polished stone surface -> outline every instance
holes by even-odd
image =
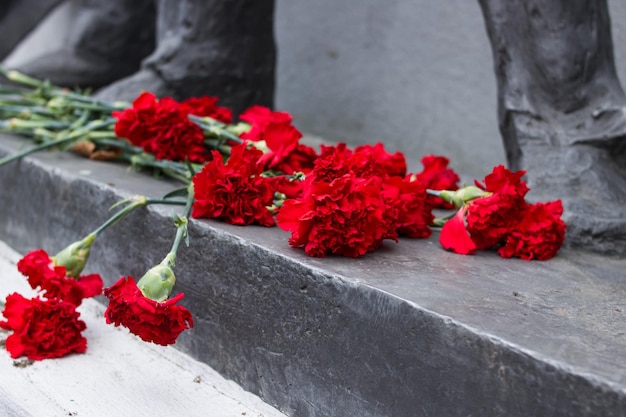
[[[507,261],[488,251],[469,257],[446,252],[438,245],[436,233],[428,240],[400,240],[360,259],[313,258],[287,245],[288,234],[276,228],[238,227],[205,220],[190,222],[191,248],[182,248],[175,271],[179,280],[175,291],[185,291],[184,304],[193,312],[197,327],[182,336],[177,347],[208,364],[289,415],[298,416],[531,416],[617,416],[626,414],[626,260],[564,250],[548,262]],[[46,153],[0,169],[0,237],[22,252],[41,246],[53,252],[90,231],[108,216],[107,208],[121,198],[138,193],[158,198],[179,185],[152,179],[148,174],[129,172],[123,165],[91,162],[70,154]],[[87,270],[101,272],[109,284],[123,275],[139,276],[166,254],[173,236],[170,207],[155,207],[130,215],[121,226],[104,234],[94,246]],[[0,135],[2,148],[17,149],[21,139]]]

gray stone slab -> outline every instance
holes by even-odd
[[[181,336],[177,347],[203,361],[291,416],[625,416],[626,408],[626,259],[604,257],[566,250],[548,262],[507,261],[488,251],[468,258],[441,250],[436,233],[429,239],[385,244],[379,251],[359,259],[330,258],[316,259],[288,246],[288,234],[276,228],[236,227],[213,221],[191,221],[191,249],[181,249],[177,267],[178,291],[185,291],[184,303],[193,313],[197,327]],[[53,252],[90,231],[108,216],[107,208],[121,198],[137,192],[158,198],[177,185],[129,171],[122,165],[92,162],[67,154],[41,154],[0,170],[0,237],[23,253],[39,246]],[[169,207],[155,207],[129,216],[120,227],[105,233],[94,246],[87,270],[101,272],[109,285],[123,275],[139,276],[167,253],[173,234]],[[0,135],[0,143],[4,149],[17,149],[21,139]]]

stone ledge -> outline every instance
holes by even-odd
[[[193,312],[197,327],[183,334],[177,346],[289,415],[298,416],[617,416],[626,414],[626,260],[564,250],[550,262],[503,260],[490,252],[468,257],[443,252],[435,238],[386,244],[379,251],[359,259],[314,259],[287,245],[288,235],[277,228],[237,227],[213,221],[191,221],[192,248],[181,250],[176,271],[178,282],[176,290],[185,292],[184,304]],[[125,166],[91,162],[66,153],[40,155],[0,169],[0,237],[22,253],[40,246],[52,252],[83,236],[107,217],[108,206],[136,192],[158,198],[178,185],[128,171]],[[139,276],[166,254],[173,236],[169,207],[150,207],[142,213],[132,213],[120,226],[104,234],[95,245],[86,271],[100,271],[109,285],[123,275]],[[5,149],[16,150],[21,139],[3,135],[0,142]]]

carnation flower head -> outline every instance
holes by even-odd
[[[382,184],[382,194],[387,207],[386,212],[390,222],[392,230],[395,230],[400,236],[404,236],[412,238],[426,238],[430,236],[433,231],[429,228],[433,221],[432,208],[427,199],[426,189],[422,183],[418,181],[412,181],[410,176],[403,178],[398,176],[386,177]]]
[[[504,245],[498,250],[498,254],[504,258],[517,257],[526,260],[546,260],[554,257],[562,245],[565,237],[566,226],[561,217],[563,210],[561,200],[551,202],[528,205],[520,221],[506,237]]]
[[[27,277],[29,283],[33,289],[40,289],[48,299],[58,299],[63,300],[77,306],[81,304],[83,299],[92,297],[101,294],[103,285],[102,280],[99,274],[82,275],[76,278],[67,275],[66,266],[56,265],[54,259],[49,256],[44,250],[39,249],[30,252],[23,257],[17,264],[18,271]]]
[[[86,351],[88,341],[80,334],[86,328],[86,324],[81,320],[74,304],[57,299],[42,300],[38,297],[29,300],[16,292],[7,297],[5,306],[2,312],[6,320],[0,322],[0,328],[14,332],[7,338],[5,347],[13,359],[24,356],[32,360],[41,360],[51,358],[58,358],[71,353],[82,353]]]
[[[265,226],[274,226],[274,220],[272,214],[268,209],[273,204],[274,192],[271,186],[271,181],[261,176],[263,168],[259,166],[258,161],[262,154],[258,149],[250,148],[244,143],[233,147],[226,165],[218,151],[213,151],[214,159],[205,165],[202,170],[193,177],[195,200],[193,207],[192,216],[196,218],[214,218],[221,219],[230,224],[241,225],[259,224]]]
[[[313,148],[299,143],[302,135],[294,126],[288,123],[280,123],[272,122],[267,125],[260,135],[261,139],[259,142],[253,142],[253,146],[257,147],[264,151],[264,155],[259,158],[259,162],[264,170],[275,170],[290,175],[296,172],[302,172],[306,173],[312,170],[317,154]]]
[[[525,171],[511,172],[501,165],[494,168],[493,172],[485,177],[484,184],[476,182],[476,187],[471,186],[451,193],[442,193],[448,200],[463,204],[462,209],[451,219],[444,224],[440,236],[440,242],[444,248],[451,250],[457,253],[468,254],[474,253],[478,249],[487,249],[502,243],[506,236],[517,224],[527,204],[524,198],[529,189],[521,178]]]
[[[501,242],[503,238],[519,221],[521,212],[525,209],[527,204],[524,198],[529,189],[526,184],[521,178],[525,173],[525,171],[512,172],[500,165],[494,168],[493,172],[485,177],[483,185],[477,182],[476,185],[492,194],[471,201],[466,218],[468,231],[479,249],[489,248]]]
[[[116,111],[111,114],[118,120],[115,126],[115,136],[129,139],[130,143],[141,148],[154,155],[156,159],[164,159],[176,161],[188,160],[192,162],[202,163],[208,160],[209,156],[204,143],[204,135],[202,129],[188,119],[188,113],[190,106],[182,107],[181,104],[170,98],[166,97],[159,100],[152,93],[144,92],[133,102],[131,107],[122,111]]]
[[[460,179],[459,175],[453,170],[448,167],[449,163],[449,159],[443,156],[427,155],[420,160],[424,167],[423,171],[414,175],[415,179],[423,184],[427,189],[438,190],[457,190]],[[454,205],[441,199],[440,197],[430,195],[428,198],[429,202],[432,207],[446,209],[453,209]]]
[[[105,312],[106,323],[128,328],[130,332],[138,336],[143,340],[164,346],[174,344],[178,336],[185,330],[193,327],[193,320],[190,312],[184,307],[176,304],[185,296],[181,293],[162,301],[157,301],[145,296],[135,282],[134,277],[121,277],[116,283],[104,290],[104,294],[109,300],[109,304]]]
[[[240,138],[251,141],[257,141],[262,140],[263,133],[267,126],[273,123],[278,124],[290,124],[292,121],[292,116],[286,112],[273,111],[267,107],[257,105],[253,105],[240,114],[239,118],[244,121],[248,122],[251,126],[250,130],[240,135]]]
[[[219,100],[217,97],[205,96],[193,97],[185,100],[180,103],[182,112],[188,115],[193,115],[201,117],[209,117],[223,123],[228,124],[232,124],[232,111],[225,107],[218,106],[217,104]]]
[[[285,230],[291,232],[290,245],[294,247],[303,247],[306,253],[312,256],[323,257],[332,254],[354,257],[358,257],[374,250],[380,246],[383,240],[394,233],[390,228],[389,220],[386,215],[386,204],[380,193],[382,180],[376,177],[364,178],[357,177],[354,173],[349,173],[330,182],[316,181],[310,176],[304,182],[304,189],[302,198],[286,200],[277,215],[278,226]]]
[[[318,181],[323,181],[328,182],[347,173],[352,172],[357,176],[365,178],[374,176],[382,178],[389,176],[397,176],[404,177],[406,170],[406,163],[404,155],[399,152],[392,155],[386,152],[383,145],[380,142],[373,146],[369,145],[360,146],[353,151],[349,149],[345,143],[340,143],[335,146],[326,146],[322,145],[320,155],[315,161],[315,165],[313,172]]]
[[[403,153],[398,151],[393,154],[388,153],[384,148],[383,144],[379,142],[374,145],[367,144],[356,147],[353,154],[361,156],[359,159],[360,165],[357,171],[361,176],[373,175],[390,176],[394,176],[405,177],[407,170],[406,158]]]

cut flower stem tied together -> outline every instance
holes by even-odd
[[[277,226],[290,234],[288,244],[314,257],[338,256],[359,257],[379,249],[385,240],[428,238],[436,226],[443,249],[467,255],[491,249],[504,258],[517,257],[527,260],[545,260],[555,256],[563,243],[566,227],[561,218],[563,208],[560,201],[530,204],[524,199],[528,190],[521,171],[511,172],[503,166],[496,167],[480,182],[459,188],[460,179],[445,156],[428,155],[422,158],[422,172],[408,173],[406,158],[401,152],[389,153],[381,142],[349,148],[344,142],[315,149],[300,142],[302,135],[288,113],[254,105],[243,111],[234,122],[231,110],[218,105],[218,97],[195,97],[180,101],[143,91],[132,103],[99,101],[80,91],[69,91],[0,66],[0,74],[22,86],[0,86],[0,130],[32,138],[35,146],[0,160],[0,166],[45,149],[69,150],[92,159],[125,161],[133,168],[180,181],[186,186],[159,199],[138,196],[123,200],[114,206],[118,211],[93,232],[51,257],[42,249],[28,253],[17,265],[40,296],[30,301],[17,294],[10,295],[2,313],[7,321],[0,321],[0,327],[14,332],[6,341],[11,355],[42,359],[86,350],[86,340],[80,335],[85,326],[75,309],[83,299],[103,293],[110,301],[105,313],[107,323],[123,326],[143,340],[163,345],[173,344],[184,330],[194,327],[191,313],[178,303],[185,295],[173,292],[176,281],[174,270],[181,241],[188,242],[188,217],[214,219],[235,225]],[[174,218],[176,233],[170,252],[139,279],[127,275],[103,290],[99,274],[81,275],[96,237],[138,208],[153,204],[185,205],[183,214]],[[55,337],[55,328],[67,328],[66,337]],[[448,210],[447,214],[435,220],[433,209]],[[43,346],[50,337],[54,343]],[[171,198],[186,196],[186,201]]]

